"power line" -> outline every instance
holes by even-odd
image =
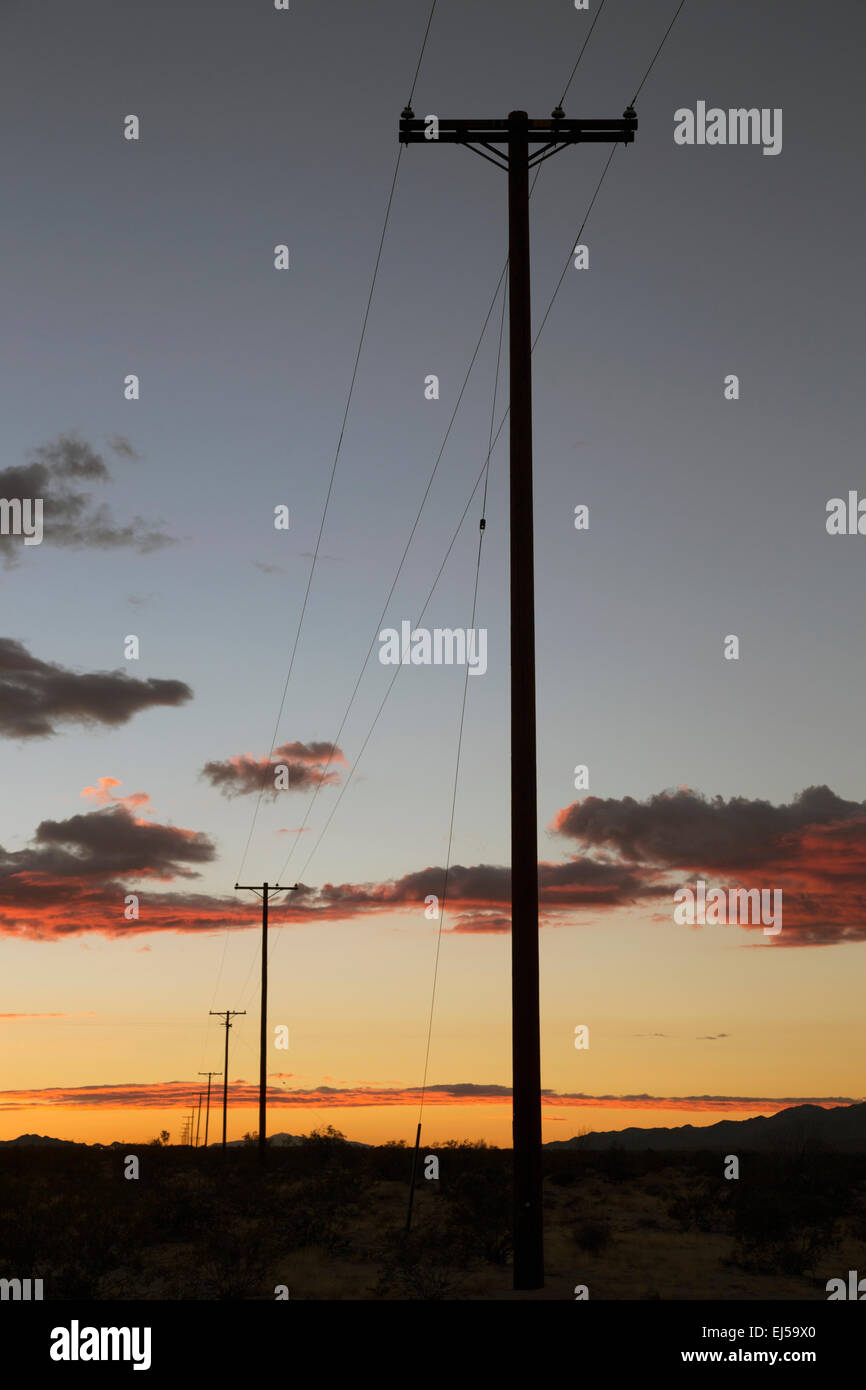
[[[372,278],[363,318],[359,342],[354,364],[333,465],[331,471],[323,512],[300,615],[290,656],[290,660],[273,734],[269,748],[269,755],[275,746],[293,668],[326,519],[362,350],[374,291],[376,283],[403,150],[400,145],[395,164]],[[269,770],[264,770],[236,880],[241,877],[257,822]],[[414,93],[430,30],[437,0],[432,0],[431,7],[412,83],[410,101]],[[222,976],[226,957],[229,927],[227,923],[224,935],[222,952],[211,1004],[215,998]],[[210,1026],[208,1018],[201,1050],[204,1050]]]
[[[450,812],[449,829],[442,899],[440,910],[426,1046],[418,1121],[419,1133],[422,1118],[427,1082],[441,942],[450,871],[456,803],[468,689],[469,667],[467,663],[464,680]],[[485,533],[490,456],[492,451],[507,296],[507,286],[503,295],[487,452],[484,471],[484,491],[479,533],[470,628],[475,628],[482,547]]]
[[[375,715],[358,755],[343,784],[329,816],[320,834],[297,876],[300,883],[308,866],[317,850],[354,774],[402,667],[398,665]],[[491,448],[479,473],[433,583],[415,625],[420,623],[432,598],[477,490],[485,474],[491,455],[510,413],[506,407],[495,434]],[[611,163],[609,156],[577,235],[579,237],[582,233]],[[533,341],[532,350],[536,347],[543,327],[547,320],[564,278],[564,273],[560,278],[549,302],[540,326]],[[572,237],[569,246],[573,245],[576,238]],[[573,254],[570,249],[568,261]]]
[[[673,27],[676,20],[685,4],[685,0],[680,0],[678,7],[656,51],[632,100],[631,106],[634,106],[641,91]]]
[[[597,10],[573,68],[559,101],[558,106],[562,107],[583,55],[591,37],[596,24],[605,6],[606,0],[602,0]]]
[[[302,825],[296,834],[296,839],[288,854],[278,877],[283,875],[291,859],[314,806],[355,699],[377,639],[378,632],[386,613],[403,568],[433,484],[482,342],[507,270],[506,260],[485,318],[446,430],[395,574],[377,622],[361,668],[338,730],[331,744],[331,751],[308,807]]]
[[[467,664],[463,688],[450,812],[449,829],[443,887],[439,916],[421,1092],[410,1182],[406,1226],[406,1232],[410,1231],[412,1217],[424,1103],[425,1101],[442,936],[447,897],[453,842],[453,833],[468,688],[469,668]],[[470,629],[474,631],[476,615],[482,545],[485,532],[489,469],[501,359],[501,354],[507,296],[507,285],[503,291],[502,314],[500,323],[485,473],[485,481],[479,532]]]
[[[364,314],[358,348],[356,354],[338,441],[311,565],[278,712],[269,748],[271,751],[275,747],[305,615],[323,533],[331,498],[349,411],[353,394],[374,291],[377,278],[402,155],[401,146],[395,165],[371,283]],[[237,876],[239,878],[243,871],[259,812],[267,779],[271,769],[269,764],[263,771],[262,780],[255,806],[251,824]]]
[[[306,871],[333,819],[336,812],[360,762],[367,745],[373,733],[396,680],[402,668],[399,664],[395,669],[392,678],[378,707],[356,758],[342,786],[334,804],[311,850],[297,875],[299,883],[303,882],[303,878]],[[436,589],[448,559],[462,527],[476,493],[488,470],[491,456],[510,412],[506,408],[495,434],[492,442],[454,532],[452,536],[423,607],[416,621],[415,627],[421,622]],[[604,167],[576,236],[572,237],[569,243],[570,248],[582,234],[612,161],[612,154],[616,147],[614,146]],[[562,283],[567,268],[573,254],[571,248],[564,269],[555,288],[532,344],[532,351],[534,351]],[[376,639],[375,633],[348,706],[343,718],[341,730],[351,708],[370,655]],[[496,297],[495,295],[487,314],[481,336],[476,346],[472,361],[474,363],[484,332],[495,304]],[[305,825],[321,785],[321,782],[316,789],[304,820]],[[247,987],[255,962],[258,958],[257,954],[250,967],[244,985],[243,994]],[[496,296],[508,266],[507,259],[497,287]],[[291,851],[280,871],[280,877],[284,873],[293,851]],[[417,527],[423,507],[423,503],[414,524],[412,534]],[[390,592],[388,602],[399,575],[399,569]],[[464,380],[464,390],[472,364],[470,362],[470,367]],[[380,624],[387,607],[387,603],[379,620]],[[405,559],[406,551],[404,551],[401,567]],[[454,415],[449,425],[449,431],[453,423]],[[536,182],[540,170],[536,169]],[[428,492],[430,484],[428,484],[425,500]],[[339,732],[334,742],[339,738]],[[273,950],[277,948],[275,943]]]
[[[333,489],[337,467],[343,443],[348,416],[352,400],[374,292],[378,276],[384,242],[390,217],[403,150],[401,145],[398,150],[373,272],[339,435],[318,533],[301,610],[290,656],[289,664],[270,747],[271,752],[275,746],[296,655]],[[262,781],[256,801],[249,832],[236,878],[239,879],[243,871],[260,809],[267,778],[270,771],[269,767],[263,771]],[[413,95],[424,54],[437,1],[433,0],[413,79],[411,91]]]
[[[321,778],[316,785],[301,826],[295,834],[295,839],[278,874],[278,878],[284,874],[294,854],[314,807],[352,707],[375,644],[380,625],[384,618],[416,531],[461,403],[489,321],[508,268],[507,257],[495,289],[441,445],[396,572],[360,671],[336,735],[331,742],[331,750]],[[607,0],[602,0],[600,4],[571,72],[559,103],[560,108],[568,92],[595,26]],[[529,196],[533,194],[540,172],[540,166],[535,169]],[[485,465],[489,464],[489,456]]]
[[[431,8],[419,56],[414,75],[407,105],[411,106],[420,69],[426,47],[434,12],[436,7],[437,0],[432,0]]]
[[[380,624],[400,574],[447,440],[508,266],[506,259],[462,386],[438,456],[380,619]],[[402,667],[397,666],[353,764],[327,819],[297,877],[300,882],[326,833],[358,766]],[[430,602],[481,481],[487,472],[491,456],[508,416],[507,408],[494,435],[493,441],[457,525],[416,624],[420,623]],[[571,240],[565,264],[532,343],[534,351],[564,279],[573,253],[572,248],[582,234],[610,167],[616,148],[614,143],[577,233]],[[337,735],[332,743],[326,771],[332,759],[334,750],[353,704],[376,639],[374,634]],[[685,1],[681,1],[640,83],[631,105],[635,102],[663,48]],[[607,0],[602,0],[563,92],[562,101],[567,93],[597,21]],[[322,786],[321,780],[317,785],[305,815],[302,830],[305,826]],[[285,872],[300,838],[299,833],[280,871],[280,877]],[[530,192],[530,198],[540,173],[540,166],[536,169]]]

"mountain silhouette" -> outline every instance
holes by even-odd
[[[643,1128],[631,1127],[618,1131],[595,1132],[565,1140],[551,1141],[544,1147],[592,1150],[618,1149],[635,1151],[652,1150],[701,1150],[721,1148],[734,1153],[744,1150],[766,1150],[804,1145],[821,1147],[840,1152],[866,1152],[866,1102],[829,1109],[812,1105],[793,1106],[768,1117],[760,1116],[740,1121],[724,1120],[705,1127],[696,1127],[690,1124],[672,1128]]]

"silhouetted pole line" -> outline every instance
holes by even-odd
[[[195,1147],[198,1148],[199,1144],[200,1122],[201,1105],[203,1096],[200,1092],[198,1099],[195,1139]]]
[[[410,1231],[411,1225],[416,1177],[417,1164],[419,1152],[421,1128],[421,1122],[419,1121],[417,1127],[411,1174],[409,1199],[408,1204],[406,1227],[407,1234]]]
[[[211,1087],[211,1077],[221,1075],[222,1073],[215,1071],[202,1072],[199,1072],[199,1074],[208,1076],[208,1080],[206,1110],[206,1123],[204,1143],[206,1149],[208,1142],[209,1114]]]
[[[400,120],[399,139],[402,144],[463,144],[508,173],[510,434],[510,540],[512,903],[513,1207],[514,1287],[523,1290],[544,1286],[538,924],[538,877],[533,527],[529,193],[528,172],[567,145],[579,143],[633,143],[638,118],[630,106],[620,119],[568,120],[558,106],[548,120],[530,120],[525,111],[512,111],[507,119],[475,120],[417,120],[408,105]]]
[[[276,892],[293,891],[298,888],[298,884],[281,886],[277,884],[270,885],[266,880],[261,886],[235,884],[235,890],[261,892],[262,902],[262,946],[260,1024],[260,1067],[259,1124],[258,1145],[260,1158],[264,1159],[267,1149],[267,1129],[266,1110],[267,1088],[267,1004],[268,982],[268,947],[267,943],[269,895]]]
[[[210,1015],[225,1017],[224,1026],[226,1030],[225,1041],[225,1050],[223,1098],[223,1119],[222,1150],[225,1152],[227,1132],[227,1103],[228,1069],[229,1031],[232,1025],[230,1021],[232,1017],[245,1015],[245,1011],[216,1011],[210,1010]]]

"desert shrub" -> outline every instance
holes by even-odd
[[[752,1175],[749,1181],[738,1180],[733,1210],[733,1220],[735,1240],[734,1262],[744,1268],[756,1271],[799,1275],[813,1270],[819,1259],[837,1242],[841,1194],[832,1181],[820,1185],[809,1181],[796,1172],[767,1170]]]
[[[403,1299],[438,1301],[458,1296],[465,1282],[465,1275],[448,1232],[440,1228],[419,1227],[408,1233],[401,1233],[390,1248],[383,1252],[378,1282],[372,1292],[377,1299]]]
[[[489,1262],[504,1266],[512,1250],[512,1185],[510,1173],[495,1170],[487,1173],[469,1171],[461,1172],[446,1190],[448,1201],[448,1223],[458,1237],[462,1235],[470,1249]]]
[[[597,1255],[601,1253],[608,1247],[612,1240],[612,1231],[608,1222],[601,1220],[591,1220],[580,1223],[574,1234],[574,1239],[581,1250],[592,1255]]]

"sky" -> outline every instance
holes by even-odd
[[[231,1027],[229,1138],[257,1127],[259,904],[234,883],[300,883],[271,914],[269,1029],[287,1028],[289,1048],[269,1050],[270,1130],[301,1133],[325,1122],[364,1142],[414,1138],[438,951],[424,1136],[510,1143],[508,427],[490,455],[475,625],[487,630],[487,670],[412,664],[395,671],[378,660],[378,631],[417,619],[447,553],[424,626],[471,627],[482,490],[466,508],[507,402],[507,331],[496,381],[501,298],[495,303],[446,442],[446,434],[507,254],[506,175],[454,144],[410,145],[401,156],[348,412],[347,401],[398,152],[397,134],[431,9],[425,0],[170,3],[9,1],[0,14],[3,216],[0,232],[0,498],[43,498],[42,543],[0,534],[0,1138],[30,1131],[95,1142],[179,1134],[209,1070],[222,1071],[224,1034],[210,1010],[246,1010]],[[859,447],[864,360],[858,296],[864,205],[850,95],[858,83],[862,8],[784,0],[704,6],[687,0],[637,99],[637,139],[615,153],[582,235],[590,266],[576,270],[571,255],[610,150],[570,147],[543,165],[532,199],[533,366],[543,1138],[635,1125],[709,1124],[807,1102],[860,1101],[861,979],[866,965],[863,536],[827,533],[827,502],[864,486]],[[568,116],[619,117],[637,89],[677,7],[672,0],[537,1],[438,0],[414,91],[416,116],[549,116],[595,23],[564,105]],[[783,928],[676,922],[674,892],[696,883],[783,892]],[[676,111],[698,106],[782,111],[782,150],[675,143]],[[424,900],[443,891],[464,686],[466,702],[443,928]]]

